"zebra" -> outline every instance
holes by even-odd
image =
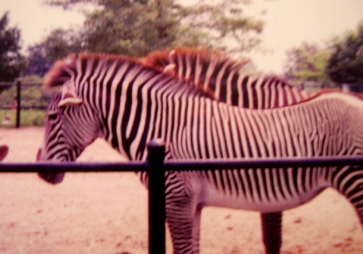
[[[306,99],[311,95],[307,91],[301,90],[290,84],[285,80],[273,75],[264,76],[256,78],[243,74],[243,66],[248,62],[238,62],[218,52],[202,49],[176,48],[176,49],[156,51],[151,53],[142,59],[142,63],[167,73],[174,75],[183,80],[189,81],[193,84],[207,90],[206,93],[213,91],[213,97],[219,101],[236,106],[253,109],[269,109],[291,105]],[[274,213],[261,214],[262,226],[262,236],[265,247],[267,253],[278,253],[282,243],[281,228],[282,230],[282,212]]]
[[[225,104],[206,95],[203,89],[144,65],[137,60],[128,57],[97,54],[73,55],[58,62],[48,73],[45,85],[49,87],[60,86],[61,90],[49,104],[44,141],[38,156],[39,161],[74,161],[84,149],[98,137],[103,137],[117,150],[132,160],[142,161],[147,159],[146,143],[155,138],[161,139],[168,145],[166,160],[221,158],[271,158],[334,155],[363,155],[363,121],[357,116],[363,112],[363,103],[360,97],[338,92],[329,92],[318,94],[300,103],[274,109],[246,109]],[[347,198],[354,207],[363,224],[363,171],[357,166],[345,167],[293,168],[225,169],[218,171],[170,171],[166,173],[166,218],[172,238],[174,253],[199,253],[199,241],[201,212],[204,206],[217,206],[258,211],[264,213],[275,213],[298,206],[311,200],[326,188],[332,187]],[[58,183],[63,180],[64,172],[44,173],[39,172],[39,176],[50,183]],[[141,181],[147,186],[147,172],[140,174]]]
[[[202,49],[176,48],[177,49],[156,51],[151,53],[141,61],[146,65],[153,67],[191,82],[197,86],[201,86],[208,90],[213,92],[216,99],[231,105],[254,109],[263,109],[280,107],[290,105],[306,99],[311,96],[307,91],[299,89],[278,76],[270,75],[254,78],[249,75],[244,75],[242,67],[247,63],[236,61],[217,52]]]

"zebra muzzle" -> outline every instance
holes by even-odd
[[[62,182],[65,174],[64,172],[56,172],[52,173],[46,172],[38,172],[38,176],[47,182],[53,184],[57,184]]]
[[[40,171],[39,173],[38,171],[38,176],[47,182],[53,184],[57,184],[62,182],[65,174],[65,172],[44,172]],[[37,161],[41,161],[42,160],[41,155],[42,157],[42,149],[38,149],[37,155],[36,158]]]

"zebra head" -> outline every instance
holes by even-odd
[[[92,143],[99,135],[99,128],[98,119],[89,107],[85,106],[82,98],[76,94],[75,86],[71,76],[65,80],[63,75],[63,82],[61,85],[61,91],[57,92],[54,96],[48,107],[43,145],[39,150],[37,156],[37,161],[49,161],[56,162],[75,161],[88,145]],[[53,184],[60,183],[64,177],[64,172],[38,172],[39,176],[46,181]]]

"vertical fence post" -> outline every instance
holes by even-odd
[[[21,106],[21,82],[19,81],[16,82],[17,90],[17,99],[16,97],[17,102],[16,117],[16,128],[19,128],[20,126],[20,122]]]
[[[165,172],[163,168],[164,159],[165,155],[165,145],[162,141],[158,140],[152,140],[148,145],[148,160],[150,168],[149,171],[149,254],[165,254],[166,249],[165,246]]]

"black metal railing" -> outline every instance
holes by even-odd
[[[152,254],[156,253],[161,254],[165,254],[165,195],[165,172],[171,170],[175,171],[188,170],[216,170],[224,168],[252,168],[250,169],[263,168],[310,167],[359,165],[363,165],[363,156],[327,157],[298,158],[278,159],[252,159],[230,160],[204,160],[182,161],[168,161],[164,162],[165,146],[161,141],[153,141],[148,144],[148,162],[129,162],[117,163],[113,162],[95,163],[78,163],[74,162],[60,163],[41,162],[37,163],[0,163],[0,173],[9,172],[17,173],[44,172],[52,172],[56,171],[65,172],[134,172],[149,171],[149,206],[148,210],[149,216],[149,253]]]
[[[21,110],[36,109],[43,109],[43,110],[47,109],[47,106],[42,105],[22,106],[22,95],[21,90],[22,92],[22,87],[36,86],[40,86],[42,84],[38,83],[34,83],[17,81],[15,82],[0,82],[0,88],[3,87],[9,87],[16,86],[16,95],[14,99],[15,99],[16,105],[14,106],[5,106],[0,104],[0,109],[4,109],[8,110],[16,108],[16,114],[15,127],[18,128],[21,126]]]

